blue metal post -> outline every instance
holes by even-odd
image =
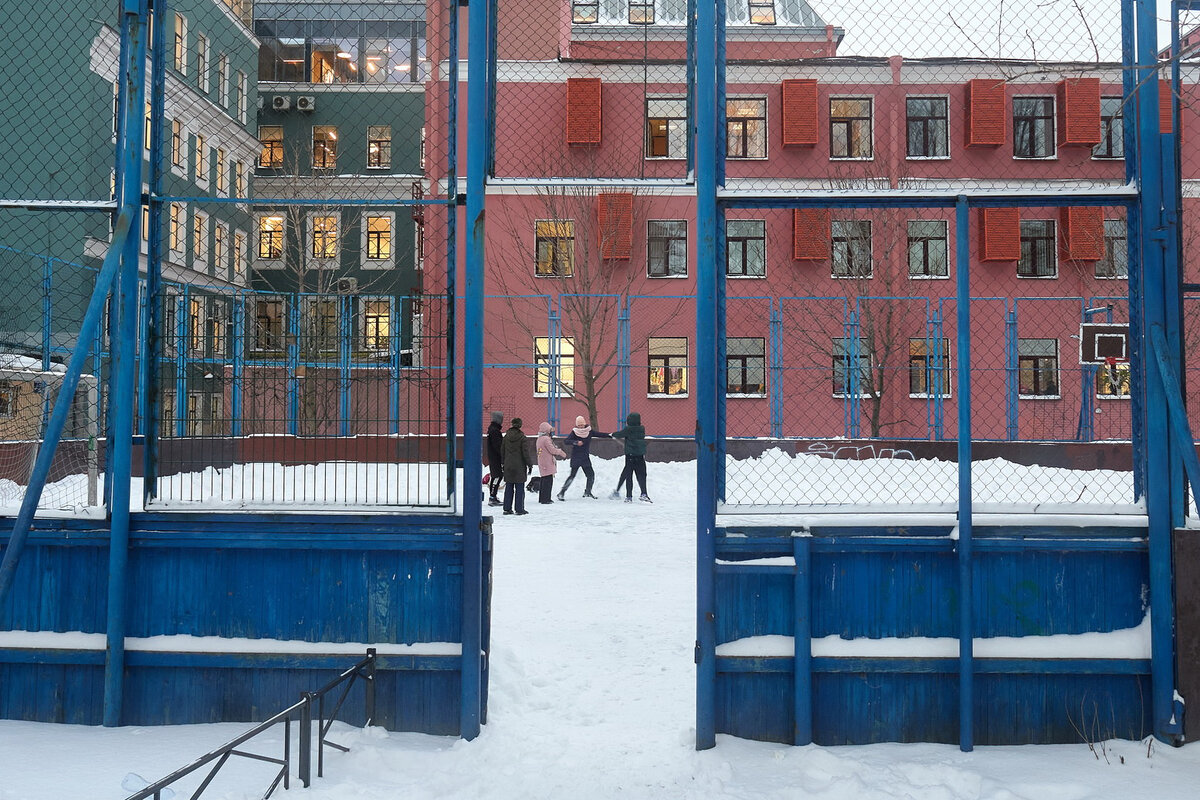
[[[130,234],[126,240],[117,285],[119,329],[114,338],[112,376],[108,413],[113,436],[108,443],[111,467],[106,483],[111,482],[108,592],[106,638],[105,686],[103,720],[105,726],[119,726],[123,696],[127,586],[126,576],[128,556],[133,422],[136,379],[135,371],[138,303],[138,273],[140,254],[141,206],[146,80],[144,69],[147,49],[142,22],[148,12],[147,0],[124,0],[121,33],[129,38],[131,60],[122,66],[123,79],[127,84],[128,105],[124,140],[117,143],[123,154],[123,166],[117,180],[123,184],[122,213],[130,213]]]
[[[1171,559],[1172,514],[1171,451],[1166,445],[1170,437],[1166,392],[1161,375],[1155,370],[1145,370],[1146,440],[1155,445],[1145,448],[1149,551],[1149,570],[1151,617],[1151,653],[1152,709],[1155,736],[1169,742],[1179,733],[1180,721],[1173,718],[1174,678],[1174,624],[1173,575]],[[1141,335],[1143,346],[1147,339],[1146,331],[1167,324],[1166,231],[1169,221],[1164,218],[1163,139],[1159,134],[1158,59],[1155,4],[1149,0],[1137,0],[1136,15],[1138,50],[1138,167],[1142,212],[1141,221],[1144,325]]]
[[[159,420],[162,414],[161,390],[159,386],[163,337],[162,324],[162,291],[161,258],[163,249],[162,222],[162,202],[158,199],[163,193],[163,159],[165,120],[165,22],[166,14],[165,3],[154,3],[150,11],[152,22],[150,93],[151,97],[150,198],[149,234],[146,277],[146,301],[147,311],[141,381],[144,444],[143,455],[143,503],[148,504],[157,494],[157,480],[160,427]]]
[[[1018,303],[1014,300],[1011,311],[1006,311],[1005,320],[1005,375],[1006,439],[1017,440],[1019,436],[1019,360],[1018,337]]]
[[[956,251],[957,373],[959,387],[957,447],[958,467],[958,556],[959,578],[959,674],[960,680],[959,703],[959,728],[960,750],[967,751],[973,750],[973,712],[974,708],[972,531],[972,475],[971,372],[969,207],[965,196],[959,196],[956,206]]]
[[[688,90],[694,99],[695,115],[695,168],[697,199],[697,415],[696,428],[697,450],[697,692],[696,749],[707,749],[715,746],[716,677],[715,650],[716,642],[715,557],[717,440],[717,397],[716,340],[721,333],[717,328],[717,205],[716,201],[717,181],[717,68],[715,4],[698,1],[696,23],[696,83]]]
[[[190,286],[184,286],[182,294],[175,296],[172,300],[176,305],[176,330],[171,333],[175,336],[176,347],[175,356],[175,389],[176,395],[174,429],[174,437],[181,438],[186,434],[186,410],[188,353],[190,345]]]
[[[239,291],[232,296],[232,322],[233,330],[231,346],[232,366],[231,407],[230,411],[232,436],[239,437],[243,434],[243,408],[246,318],[245,314],[246,294]]]
[[[1174,343],[1173,362],[1182,366],[1184,336],[1182,312],[1182,291],[1183,271],[1181,262],[1183,245],[1181,224],[1182,202],[1181,158],[1179,143],[1181,76],[1179,26],[1179,0],[1171,4],[1172,13],[1171,78],[1169,84],[1171,90],[1170,109],[1171,129],[1160,136],[1163,196],[1164,258],[1164,327],[1168,341]],[[1172,528],[1184,526],[1186,502],[1183,457],[1177,447],[1178,436],[1172,435],[1167,445],[1171,454],[1169,480],[1172,493],[1170,501]],[[1182,383],[1181,388],[1186,388],[1186,373],[1182,368],[1179,372]],[[1174,428],[1174,422],[1169,419],[1169,426]]]
[[[631,315],[632,298],[626,298],[623,304],[619,306],[618,319],[618,418],[617,423],[623,423],[630,410],[630,401],[631,343]]]
[[[287,322],[289,331],[287,351],[286,413],[286,431],[293,436],[298,435],[300,410],[299,395],[299,364],[301,331],[300,316],[303,299],[295,292],[288,297],[288,307]]]
[[[783,318],[782,303],[771,299],[770,324],[770,380],[769,384],[770,404],[771,436],[776,439],[783,438]]]
[[[433,0],[444,2],[449,16],[447,124],[446,203],[447,224],[446,237],[447,265],[445,295],[446,330],[445,334],[446,358],[445,376],[446,386],[444,428],[446,439],[446,490],[448,498],[457,496],[457,466],[458,456],[456,435],[458,409],[457,370],[459,365],[458,338],[459,329],[458,246],[459,181],[460,149],[458,139],[460,61],[459,44],[459,3],[452,0]],[[480,64],[480,71],[468,67],[468,107],[474,110],[468,121],[477,120],[480,124],[468,132],[468,150],[471,143],[472,130],[485,151],[475,163],[468,152],[468,170],[479,164],[474,176],[482,181],[488,157],[487,133],[489,129],[487,63],[490,37],[487,31],[490,1],[469,4],[468,54],[471,61]],[[475,106],[471,104],[471,91],[477,91],[480,95]],[[483,219],[471,217],[468,224],[483,225]],[[476,235],[473,230],[468,232],[468,238]]]
[[[861,434],[860,413],[860,395],[863,377],[859,368],[861,353],[860,331],[861,327],[858,300],[848,319],[845,351],[847,370],[846,374],[847,394],[846,410],[848,416],[846,428],[848,438],[856,438]]]
[[[811,641],[812,631],[811,602],[811,536],[794,536],[792,541],[795,570],[793,587],[794,617],[794,688],[793,702],[794,714],[793,745],[805,745],[812,743],[813,712],[812,659]]]
[[[463,290],[465,301],[464,315],[463,476],[462,507],[464,531],[461,693],[460,735],[469,740],[479,735],[482,716],[482,629],[483,595],[481,511],[483,382],[483,341],[485,242],[485,195],[488,146],[489,112],[486,53],[489,39],[487,6],[479,1],[469,5],[467,152],[467,260]],[[457,3],[449,3],[451,16],[457,16]],[[456,112],[451,108],[451,128],[455,127]]]
[[[940,301],[937,309],[933,312],[932,325],[932,331],[936,341],[935,382],[936,393],[933,405],[933,435],[936,440],[942,440],[944,436],[944,420],[946,389],[948,385],[949,376],[946,371],[946,361],[944,327],[944,318]]]
[[[1126,205],[1127,250],[1130,336],[1129,347],[1132,391],[1130,401],[1134,488],[1134,500],[1145,498],[1145,413],[1143,391],[1147,379],[1144,341],[1141,333],[1143,318],[1141,305],[1144,294],[1142,276],[1141,201]],[[1135,0],[1121,0],[1123,119],[1123,147],[1126,181],[1130,183],[1138,182],[1139,168],[1139,146],[1138,125],[1127,122],[1138,119],[1136,90],[1138,77],[1133,67],[1137,62],[1136,51]]]
[[[349,436],[351,432],[350,424],[351,408],[351,328],[353,298],[348,296],[339,297],[338,305],[339,374],[338,385],[339,407],[339,436]]]
[[[50,371],[52,344],[52,304],[51,300],[53,288],[53,259],[47,254],[44,261],[43,270],[42,324],[42,371]]]
[[[556,431],[558,427],[559,411],[560,402],[559,397],[561,382],[561,321],[558,310],[558,298],[552,295],[548,300],[548,342],[547,365],[548,380],[547,391],[547,419]]]
[[[400,431],[399,417],[400,413],[400,386],[402,373],[401,350],[401,324],[392,324],[389,328],[388,342],[389,348],[389,373],[388,410],[389,432],[397,435]],[[389,319],[396,321],[409,318],[411,311],[408,316],[404,316],[405,299],[392,297],[389,301]]]

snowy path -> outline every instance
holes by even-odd
[[[326,758],[326,776],[307,791],[276,794],[320,800],[510,800],[631,798],[637,800],[759,799],[912,800],[1192,800],[1200,767],[1200,744],[1177,750],[1131,742],[1109,743],[1107,764],[1082,746],[980,748],[969,755],[945,745],[884,745],[824,749],[748,742],[721,736],[714,751],[694,751],[694,470],[691,465],[651,464],[651,505],[578,499],[582,484],[573,485],[569,502],[543,506],[531,502],[528,517],[496,516],[491,680],[488,724],[476,741],[342,728],[337,738],[353,750]],[[122,798],[121,781],[131,771],[155,779],[246,729],[243,724],[107,729],[0,721],[0,800],[57,800]],[[264,765],[236,764],[204,797],[220,800],[260,797],[267,783]],[[616,480],[616,461],[598,463],[597,493],[604,497]],[[260,752],[279,752],[273,742]]]

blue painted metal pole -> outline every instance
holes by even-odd
[[[618,418],[616,422],[622,424],[630,411],[631,332],[631,316],[632,298],[625,298],[624,303],[619,312],[618,319]]]
[[[299,418],[300,412],[299,393],[300,317],[302,299],[295,292],[288,297],[289,306],[287,320],[289,331],[287,353],[286,406],[286,427],[289,434],[295,437],[299,432]]]
[[[351,364],[352,330],[351,323],[353,298],[346,296],[338,298],[339,365],[338,395],[339,399],[339,436],[350,436],[351,396]]]
[[[973,750],[973,715],[974,707],[972,531],[972,474],[971,369],[969,207],[965,196],[959,196],[956,206],[956,251],[957,373],[959,388],[957,446],[958,470],[958,510],[959,628],[959,738],[961,751]]]
[[[1155,737],[1171,742],[1177,733],[1178,721],[1173,717],[1174,681],[1174,612],[1171,552],[1173,488],[1169,484],[1171,473],[1169,449],[1157,445],[1168,441],[1170,434],[1165,387],[1157,370],[1147,369],[1145,390],[1146,438],[1156,446],[1145,447],[1150,579],[1152,712]],[[1159,132],[1158,59],[1155,4],[1147,0],[1138,0],[1136,10],[1138,49],[1138,171],[1142,213],[1141,221],[1143,278],[1143,345],[1153,327],[1166,323],[1165,222],[1163,218],[1162,139]]]
[[[400,400],[401,366],[401,324],[391,324],[389,328],[388,340],[389,350],[388,415],[389,432],[397,435],[400,431]],[[404,313],[405,298],[389,298],[389,320],[411,319],[411,310]]]
[[[144,412],[143,485],[143,504],[147,505],[157,494],[157,481],[162,409],[160,381],[164,335],[163,331],[161,258],[163,249],[162,216],[163,172],[162,168],[165,133],[165,85],[166,61],[165,46],[166,14],[165,3],[154,3],[150,10],[152,39],[149,43],[151,56],[150,91],[151,98],[150,195],[151,199],[146,277],[146,295],[147,313],[144,343],[145,350],[141,380],[141,395]]]
[[[141,224],[141,196],[144,138],[143,120],[146,90],[145,63],[147,48],[142,22],[148,13],[147,0],[125,0],[121,31],[130,38],[131,61],[122,67],[129,100],[124,140],[117,143],[124,153],[124,166],[117,179],[123,184],[123,212],[131,215],[130,234],[126,240],[117,285],[119,334],[111,338],[113,357],[110,402],[108,409],[113,437],[107,444],[111,455],[111,472],[106,476],[111,484],[108,591],[103,725],[119,726],[123,702],[128,560],[133,422],[136,386],[135,354],[137,334],[139,248]]]
[[[1141,299],[1144,295],[1142,276],[1144,272],[1141,262],[1141,201],[1126,205],[1126,218],[1130,337],[1129,342],[1132,392],[1130,397],[1134,490],[1134,500],[1145,498],[1145,407],[1143,388],[1146,384],[1146,361],[1143,357],[1144,343],[1141,333],[1143,317]],[[1122,49],[1122,112],[1125,120],[1138,119],[1136,95],[1137,74],[1134,68],[1137,62],[1136,53],[1135,0],[1121,0]],[[1130,183],[1139,183],[1139,150],[1137,124],[1123,124],[1123,147],[1126,181]]]
[[[458,246],[459,182],[460,150],[458,136],[460,63],[459,40],[459,3],[454,0],[433,0],[445,3],[449,18],[448,65],[446,195],[446,242],[447,262],[445,295],[446,323],[445,343],[446,349],[446,386],[444,423],[447,497],[457,497],[457,420],[458,406],[457,371],[460,366],[458,344],[459,327]],[[486,35],[489,0],[476,0],[469,8],[469,59],[480,64],[482,72],[468,69],[468,95],[472,78],[478,85],[477,90],[485,96],[473,107],[481,127],[473,128],[476,136],[486,138],[489,123],[486,119],[487,94],[486,57],[488,46]],[[475,178],[483,181],[481,169]],[[485,163],[487,157],[484,153],[479,164]],[[468,154],[468,174],[472,163]]]
[[[52,304],[51,300],[53,289],[53,259],[46,253],[43,268],[42,327],[42,371],[49,371],[51,362],[52,338]]]
[[[482,449],[483,337],[485,243],[485,199],[489,103],[487,78],[489,66],[487,56],[489,37],[487,4],[473,1],[469,6],[467,150],[467,258],[463,291],[465,300],[464,318],[463,471],[462,507],[464,531],[461,693],[460,735],[469,740],[479,735],[482,716],[482,630],[483,596],[481,509]],[[457,14],[457,4],[450,3],[450,13]]]
[[[778,439],[783,437],[783,338],[783,318],[782,303],[771,299],[770,324],[770,381],[769,385],[770,401],[770,414],[771,436]]]
[[[707,749],[715,746],[716,724],[716,614],[715,581],[716,473],[719,448],[715,438],[717,430],[717,390],[716,339],[721,333],[717,328],[717,273],[718,255],[716,248],[717,133],[716,128],[717,76],[715,4],[698,1],[695,28],[696,83],[689,90],[695,106],[695,168],[697,199],[697,415],[696,428],[697,450],[697,612],[696,749]]]
[[[793,698],[794,716],[793,744],[802,745],[812,744],[813,710],[813,689],[811,636],[812,632],[811,603],[811,537],[806,535],[793,537],[793,553],[795,564],[795,571],[793,587],[794,615],[794,694]]]
[[[1005,325],[1005,361],[1006,437],[1009,441],[1019,439],[1019,359],[1018,336],[1018,306],[1015,299],[1011,311],[1006,312]]]
[[[230,415],[232,436],[239,437],[243,434],[242,420],[243,408],[246,318],[245,314],[246,296],[243,292],[235,292],[231,300],[233,305],[232,312],[233,335],[232,340],[232,378]]]
[[[944,319],[941,301],[939,298],[938,308],[933,313],[933,334],[937,343],[937,355],[935,363],[936,387],[937,393],[934,399],[934,414],[933,427],[934,439],[941,441],[944,437],[944,417],[946,396],[949,394],[946,390],[950,376],[947,372],[948,363],[946,350],[949,343],[945,341],[944,330]]]
[[[63,376],[59,393],[47,424],[42,445],[38,451],[28,484],[12,528],[0,566],[0,605],[3,605],[30,530],[36,510],[52,464],[55,452],[73,405],[73,399],[105,312],[107,296],[116,276],[124,243],[129,234],[130,215],[123,211],[117,218],[112,243],[97,277],[93,293],[81,324],[79,335]]]
[[[182,294],[171,299],[176,306],[176,330],[172,332],[175,338],[175,390],[176,394],[174,428],[174,437],[181,438],[186,434],[186,421],[185,417],[187,390],[188,353],[190,337],[190,287],[185,286]]]

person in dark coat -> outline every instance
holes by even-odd
[[[492,412],[490,424],[487,431],[487,453],[490,476],[488,485],[489,489],[489,506],[500,506],[501,502],[498,498],[498,493],[503,477],[503,432],[502,427],[503,415],[499,412]]]
[[[609,434],[594,431],[583,416],[577,416],[575,426],[567,436],[565,444],[570,456],[570,473],[556,497],[561,501],[565,500],[565,494],[575,477],[578,471],[582,470],[586,478],[586,485],[583,497],[597,499],[592,492],[595,476],[590,457],[590,447],[593,438],[610,438]]]
[[[525,508],[525,480],[532,470],[532,460],[528,451],[527,438],[521,427],[523,421],[519,418],[513,418],[510,429],[504,434],[502,454],[505,489],[503,504],[503,513],[523,515],[528,513]]]
[[[610,496],[614,499],[619,498],[622,484],[626,484],[626,502],[632,502],[633,479],[635,475],[641,492],[640,499],[645,502],[652,502],[647,493],[645,455],[646,451],[645,430],[638,413],[630,413],[627,418],[625,428],[610,435],[613,439],[624,439],[625,464],[617,488]]]

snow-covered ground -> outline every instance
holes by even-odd
[[[335,740],[352,747],[350,753],[327,753],[324,777],[296,796],[322,800],[526,798],[751,798],[1062,800],[1195,797],[1200,767],[1200,745],[1175,750],[1155,743],[1110,742],[1095,746],[984,747],[967,754],[950,745],[896,744],[838,748],[792,747],[719,737],[715,750],[694,751],[694,666],[692,662],[695,622],[694,469],[691,464],[649,464],[651,504],[609,501],[620,465],[615,461],[598,461],[597,500],[583,500],[578,478],[567,502],[542,507],[532,500],[528,517],[496,516],[491,676],[489,721],[476,741],[337,727]],[[157,779],[248,728],[239,724],[110,729],[0,721],[0,800],[121,798],[142,778]],[[243,760],[226,767],[205,798],[260,798],[269,781],[270,765]],[[273,756],[281,752],[281,729],[245,748]],[[199,777],[179,785],[177,797],[188,797]]]

